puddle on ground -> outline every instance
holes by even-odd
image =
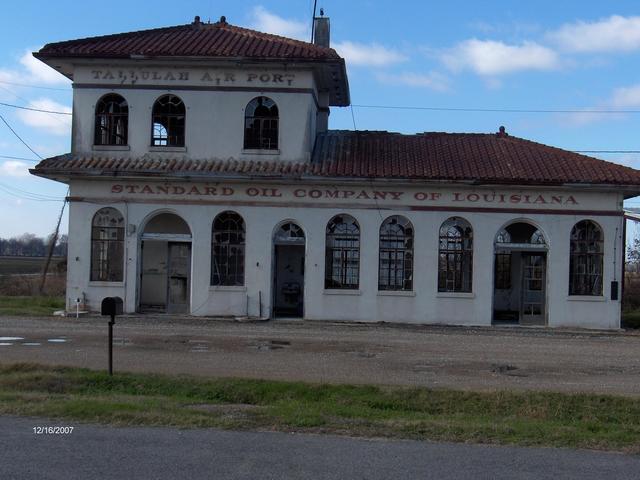
[[[210,347],[206,344],[210,343],[210,342],[203,340],[188,340],[187,343],[191,344],[190,352],[201,353],[208,352]]]
[[[279,350],[291,345],[291,342],[282,340],[261,340],[251,344],[250,343],[250,347],[255,348],[261,351]]]
[[[11,342],[15,341],[24,340],[24,337],[0,337],[0,342]]]
[[[34,342],[23,342],[22,345],[27,346],[40,346],[41,344],[42,343]]]
[[[67,340],[63,338],[51,338],[53,339],[48,339],[47,342],[52,343],[63,343],[67,342]]]
[[[194,347],[190,349],[190,352],[196,352],[194,353],[203,352],[209,352],[209,349],[206,347]]]

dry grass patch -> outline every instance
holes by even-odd
[[[205,379],[193,377],[122,373],[111,377],[102,372],[81,369],[19,364],[0,366],[0,414],[32,415],[80,421],[122,425],[160,425],[186,427],[211,427],[241,429],[261,429],[447,441],[603,449],[640,453],[640,401],[631,398],[597,395],[538,392],[467,392],[421,388],[399,388],[368,386],[332,385],[240,379]]]

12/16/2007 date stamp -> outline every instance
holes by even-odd
[[[33,426],[33,433],[37,435],[67,435],[73,433],[74,427],[72,426]]]

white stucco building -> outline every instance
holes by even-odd
[[[72,150],[69,154],[44,160],[31,173],[69,184],[70,196],[67,304],[75,309],[76,300],[95,311],[105,296],[121,296],[126,312],[182,312],[194,315],[273,318],[290,315],[307,319],[486,325],[505,323],[618,329],[624,252],[623,199],[640,194],[640,171],[510,136],[502,129],[492,134],[426,133],[409,136],[386,132],[328,131],[329,108],[350,105],[345,63],[329,45],[328,18],[317,19],[314,45],[232,26],[224,20],[206,25],[197,17],[192,24],[49,44],[34,55],[73,80],[74,93]]]

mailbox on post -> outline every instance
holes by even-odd
[[[119,297],[106,297],[102,300],[101,307],[101,315],[110,316],[110,320],[108,323],[108,349],[109,375],[112,375],[113,371],[113,361],[112,363],[113,355],[113,326],[115,322],[115,316],[123,314],[123,300]]]
[[[101,314],[107,316],[107,315],[112,317],[112,321],[116,317],[114,316],[123,314],[123,300],[119,297],[106,297],[102,300],[101,307]]]

